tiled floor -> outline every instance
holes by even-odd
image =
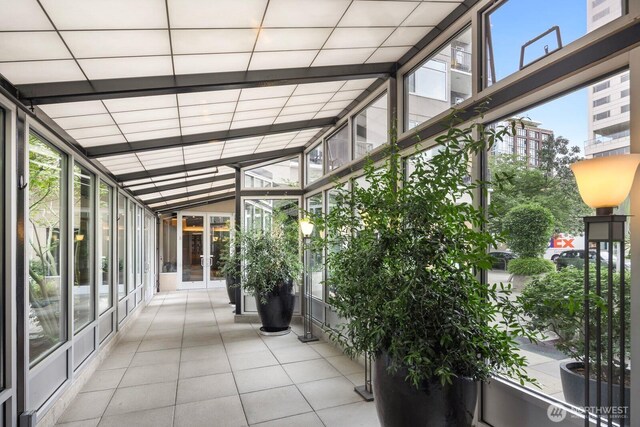
[[[265,337],[258,334],[259,325],[235,323],[223,288],[206,291],[184,291],[157,295],[141,314],[117,346],[59,420],[60,426],[73,427],[118,426],[188,427],[243,426],[359,426],[374,427],[378,425],[374,404],[364,402],[353,390],[354,386],[363,384],[363,369],[327,342],[300,344],[295,333],[280,337]],[[295,332],[301,333],[299,327],[294,327]]]

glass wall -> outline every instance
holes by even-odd
[[[5,152],[4,147],[7,145],[5,139],[6,138],[5,111],[0,107],[0,200],[3,200],[0,204],[0,224],[4,224],[4,214],[6,207],[4,179],[5,169],[4,171]],[[4,390],[6,381],[5,370],[9,368],[5,364],[5,327],[4,310],[2,315],[0,315],[0,390]],[[4,265],[5,255],[4,244],[0,244],[0,276],[4,282],[5,277],[4,272]],[[0,307],[6,308],[5,301],[5,294],[2,290],[0,293]],[[0,241],[5,242],[4,226],[0,226]]]
[[[73,169],[73,263],[74,267],[73,278],[73,320],[74,332],[78,332],[92,321],[94,317],[94,248],[94,200],[93,196],[95,179],[94,175],[76,162]]]
[[[136,215],[135,219],[136,223],[135,246],[136,249],[135,254],[136,259],[135,266],[136,266],[135,273],[135,286],[137,287],[142,285],[142,263],[143,259],[142,254],[142,242],[143,214],[142,209],[139,205],[135,207]]]
[[[169,218],[163,218],[162,223],[162,248],[161,271],[164,273],[168,273],[177,272],[177,217],[174,216]]]
[[[127,243],[126,239],[127,233],[127,198],[122,194],[118,194],[118,198],[117,237],[117,246],[118,268],[118,299],[121,300],[126,296],[127,292]]]
[[[99,215],[98,238],[98,246],[97,244],[98,255],[97,259],[100,264],[100,271],[98,289],[98,310],[100,314],[112,307],[111,281],[112,275],[112,227],[111,223],[112,217],[112,187],[100,180],[99,189]]]
[[[324,273],[323,250],[315,248],[307,251],[308,255],[307,266],[307,273],[310,278],[310,286],[313,297],[322,300],[324,299],[323,287],[324,277]],[[316,215],[321,215],[323,210],[323,193],[321,192],[306,199],[306,210],[310,213]],[[314,230],[311,239],[317,238],[319,236],[317,227],[314,227]]]
[[[127,199],[127,234],[126,239],[128,248],[127,253],[127,261],[126,265],[127,269],[127,293],[132,292],[136,285],[135,279],[136,263],[136,257],[137,251],[135,235],[136,235],[135,227],[136,213],[136,205],[129,199]]]
[[[584,258],[596,259],[595,247],[585,247],[582,216],[594,215],[580,197],[570,165],[581,159],[608,155],[606,144],[596,148],[589,143],[597,126],[591,113],[593,106],[593,88],[603,84],[599,82],[517,114],[528,119],[518,126],[516,141],[510,140],[511,148],[489,151],[488,165],[490,178],[511,177],[503,186],[493,183],[489,193],[490,229],[505,236],[504,243],[492,249],[493,265],[488,274],[488,283],[510,283],[529,317],[528,327],[546,335],[539,344],[522,343],[520,353],[528,359],[527,373],[538,381],[539,387],[528,385],[532,390],[577,406],[585,405],[582,396],[576,401],[569,389],[565,389],[561,380],[562,365],[566,362],[582,362],[588,357],[594,367],[596,358],[595,335],[595,313],[590,317],[588,326],[593,336],[591,353],[585,356],[584,329]],[[629,129],[628,114],[621,113],[619,106],[626,102],[615,87],[610,90],[611,102],[607,107],[612,117],[606,125]],[[536,255],[520,253],[521,244],[533,245],[534,240],[528,234],[531,223],[549,223],[541,233],[541,246]],[[605,255],[612,250],[616,271],[623,263],[628,273],[631,266],[628,254],[622,260],[617,248],[603,248]],[[625,360],[621,362],[615,353],[616,372],[624,365],[629,372],[630,348],[627,339]],[[614,321],[614,352],[618,349],[622,325]],[[630,307],[629,294],[624,301],[614,299],[614,312],[619,314],[621,304]],[[619,207],[617,213],[626,215],[630,213],[628,200]],[[626,72],[604,79],[619,84]],[[541,266],[537,272],[523,270],[523,266]],[[527,151],[517,149],[518,139],[523,139]],[[624,325],[626,336],[630,336],[628,316]],[[573,369],[580,383],[585,382],[578,369]],[[517,222],[525,212],[529,221]],[[618,275],[614,274],[614,287],[619,287]],[[606,360],[606,349],[602,347],[602,358]],[[536,153],[533,162],[529,149]],[[505,122],[497,122],[494,127],[501,126]],[[603,326],[607,316],[603,315]]]
[[[377,99],[354,117],[353,122],[354,146],[354,159],[358,159],[365,156],[368,153],[378,147],[388,142],[389,135],[388,122],[388,108],[387,93]]]
[[[309,184],[317,180],[322,177],[324,173],[323,166],[323,158],[324,160],[323,151],[323,147],[322,143],[320,143],[305,155],[306,161],[306,183]]]
[[[298,156],[282,161],[249,169],[244,172],[244,188],[281,188],[285,187],[296,188],[300,188],[300,171],[299,158]]]
[[[564,0],[560,2],[555,0],[509,0],[500,3],[499,7],[490,10],[485,16],[485,85],[489,86],[585,35],[622,15],[624,10],[624,0]],[[530,42],[540,36],[537,40]]]
[[[54,350],[66,340],[66,316],[67,310],[65,285],[67,280],[65,264],[66,228],[67,196],[65,191],[66,181],[66,156],[35,134],[29,134],[29,150],[28,223],[26,227],[28,264],[29,296],[29,359],[31,366]]]
[[[334,170],[349,162],[351,160],[350,155],[350,147],[348,127],[345,125],[335,133],[326,139],[327,149],[327,167],[328,171]]]
[[[471,29],[469,28],[457,35],[440,50],[406,76],[405,81],[405,103],[408,114],[406,114],[405,130],[409,130],[439,114],[470,97],[472,92],[471,57]]]

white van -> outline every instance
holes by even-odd
[[[584,234],[577,235],[573,235],[562,233],[557,233],[552,236],[549,242],[549,245],[544,255],[544,258],[554,261],[563,251],[577,249],[584,249]]]

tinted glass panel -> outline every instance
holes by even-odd
[[[354,131],[355,148],[354,157],[355,159],[363,157],[372,150],[388,141],[387,95],[385,94],[379,98],[354,117],[353,123]]]
[[[94,264],[93,248],[94,232],[94,214],[93,193],[95,178],[90,172],[76,163],[73,172],[73,234],[74,238],[73,251],[74,262],[73,305],[73,313],[74,331],[78,331],[93,320]]]
[[[327,152],[328,162],[327,166],[329,171],[336,169],[350,161],[349,151],[350,153],[349,144],[350,146],[349,137],[348,126],[344,126],[326,140],[327,146]]]
[[[117,223],[118,229],[117,236],[118,270],[118,299],[123,299],[126,295],[126,280],[127,282],[126,272],[127,256],[126,251],[127,244],[126,240],[127,230],[127,219],[126,198],[123,194],[118,194],[118,214]]]
[[[245,171],[244,176],[244,187],[249,188],[278,187],[291,187],[296,188],[300,187],[299,172],[299,158],[295,157],[283,161],[258,167]]]
[[[322,144],[316,145],[316,147],[306,154],[306,183],[308,184],[313,182],[317,180],[323,176],[323,148]]]
[[[100,265],[98,296],[99,313],[101,314],[112,306],[111,286],[112,268],[112,238],[111,234],[112,228],[111,224],[112,214],[112,188],[101,180],[99,188],[99,219],[100,223],[98,229],[98,258]]]

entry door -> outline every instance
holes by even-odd
[[[204,227],[206,218],[206,214],[198,213],[189,213],[185,212],[178,215],[178,276],[180,289],[194,289],[206,287],[206,267],[208,264],[206,257],[206,238],[205,233],[209,230]]]
[[[223,265],[221,256],[225,253],[230,251],[231,231],[232,217],[227,214],[208,214],[208,226],[208,264],[207,287],[224,286],[224,278],[221,269]]]

